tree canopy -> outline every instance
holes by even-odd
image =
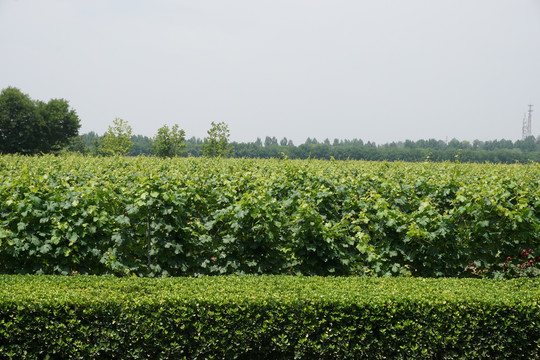
[[[75,110],[69,108],[68,102],[63,99],[52,99],[47,103],[40,101],[32,100],[28,95],[13,87],[8,87],[0,92],[0,153],[14,153],[27,154],[46,153],[60,150],[69,143],[71,139],[77,136],[80,126],[80,121]]]
[[[179,155],[184,152],[185,148],[185,131],[176,124],[170,128],[166,125],[165,125],[158,129],[158,133],[152,140],[152,152],[156,155],[160,157],[174,157]]]
[[[120,118],[116,118],[113,122],[113,125],[110,125],[107,132],[103,138],[100,145],[100,153],[103,155],[127,155],[134,144],[131,139],[132,133],[132,127],[128,123],[128,122]]]
[[[211,157],[226,157],[230,153],[232,149],[229,143],[229,138],[230,134],[229,129],[227,124],[223,122],[217,123],[213,122],[211,123],[212,127],[207,132],[208,136],[205,140],[203,147],[203,155]]]

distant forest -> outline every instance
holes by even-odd
[[[319,159],[383,161],[407,161],[411,162],[428,161],[440,162],[445,161],[473,162],[516,163],[540,162],[540,138],[530,137],[524,140],[498,140],[484,141],[476,140],[472,142],[453,139],[447,142],[433,139],[413,141],[409,140],[378,145],[373,142],[365,142],[359,139],[345,140],[335,139],[331,141],[327,139],[320,141],[314,138],[309,138],[302,144],[296,145],[285,137],[279,140],[275,137],[266,136],[264,140],[260,138],[253,142],[243,143],[231,142],[232,148],[229,156],[240,158],[262,158]],[[91,132],[79,136],[72,143],[69,150],[91,155],[97,154],[97,147],[101,138],[97,133]],[[152,138],[140,135],[131,136],[133,143],[129,156],[135,156],[141,155],[152,156]],[[197,157],[202,155],[204,139],[192,137],[185,141],[186,146],[184,156],[192,156]]]

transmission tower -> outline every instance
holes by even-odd
[[[532,121],[532,109],[533,105],[528,105],[529,107],[528,114],[525,114],[523,120],[522,135],[522,139],[524,140],[528,137],[532,135],[531,123]]]

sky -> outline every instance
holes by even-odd
[[[521,139],[523,117],[532,103],[532,133],[540,136],[540,0],[152,0],[0,0],[0,88],[15,87],[37,100],[66,99],[82,120],[80,133],[95,132],[102,135],[117,117],[126,120],[137,134],[153,137],[161,126],[178,124],[189,137],[204,138],[212,122],[224,122],[229,126],[231,141],[250,142],[270,136],[292,139],[297,146],[307,139],[361,139],[379,144],[417,139],[460,140]]]

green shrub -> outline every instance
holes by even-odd
[[[289,160],[113,158],[0,156],[0,273],[41,274],[104,274],[150,276],[188,276],[234,274],[370,275],[383,276],[407,275],[429,277],[505,276],[501,270],[506,258],[524,249],[540,249],[540,164],[512,165],[435,163],[376,163],[353,161],[293,161]]]
[[[509,256],[503,264],[500,272],[501,276],[505,278],[526,277],[540,277],[540,256],[534,255],[534,249],[523,249],[520,253],[513,257]]]
[[[495,280],[465,279],[375,278],[357,278],[266,276],[182,278],[130,278],[71,276],[5,276],[0,276],[0,359],[97,359],[110,358],[133,359],[253,359],[367,359],[389,358],[396,359],[466,359],[495,358],[540,359],[540,281],[536,279]]]

